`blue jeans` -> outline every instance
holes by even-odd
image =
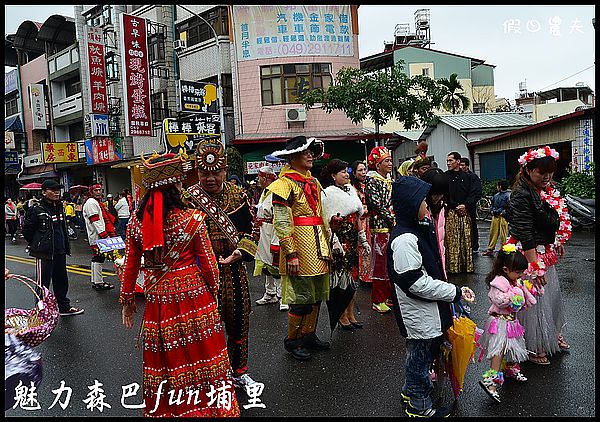
[[[118,225],[116,229],[117,235],[123,237],[121,238],[125,239],[126,229],[127,223],[128,225],[129,218],[119,218],[119,220]]]
[[[432,339],[422,340],[407,339],[406,346],[405,381],[402,390],[404,394],[410,397],[410,403],[412,407],[419,411],[428,409],[433,406],[431,395],[433,387],[429,372],[433,361],[438,354],[441,343],[443,338],[440,336]]]

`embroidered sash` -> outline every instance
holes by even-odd
[[[219,228],[227,237],[231,243],[233,248],[237,248],[238,244],[240,240],[237,229],[229,217],[215,202],[206,192],[197,185],[195,185],[187,189],[187,191],[190,196],[186,198],[199,207]]]

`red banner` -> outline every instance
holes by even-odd
[[[152,124],[150,106],[149,70],[147,48],[146,19],[126,14],[121,14],[121,49],[123,76],[125,123],[126,136],[152,136]]]
[[[108,110],[108,102],[106,84],[104,46],[102,29],[97,27],[90,27],[86,26],[87,38],[86,36],[87,45],[89,72],[91,108],[91,113],[107,114]]]

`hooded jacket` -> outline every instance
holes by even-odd
[[[459,287],[445,281],[434,226],[427,217],[422,222],[417,219],[419,209],[431,186],[416,177],[408,176],[398,178],[392,185],[392,202],[396,218],[396,224],[391,234],[388,246],[388,256],[393,258],[388,261],[388,273],[393,286],[394,313],[402,335],[410,339],[429,339],[441,336],[452,324],[452,317],[449,303],[458,301],[462,295]]]

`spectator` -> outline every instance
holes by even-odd
[[[459,166],[461,155],[457,152],[450,152],[447,157],[447,171],[449,187],[448,194],[448,206],[446,214],[445,231],[446,263],[446,269],[448,273],[474,272],[472,248],[471,219],[468,213],[467,204],[475,203],[470,186],[470,176],[465,172],[460,171]]]
[[[16,243],[16,233],[18,226],[17,206],[12,200],[11,198],[7,198],[5,205],[5,220],[8,228],[8,232],[11,238],[11,243]]]
[[[240,179],[237,175],[233,174],[235,175],[231,175],[228,179],[228,181],[234,184],[239,187],[242,187],[242,183]]]
[[[63,203],[64,209],[67,225],[69,227],[74,231],[75,216],[75,205],[72,201],[69,193],[65,193],[63,197]]]
[[[490,211],[492,214],[492,220],[490,228],[489,239],[487,249],[481,254],[485,256],[493,256],[495,247],[499,238],[501,244],[505,242],[508,234],[508,223],[506,219],[506,208],[507,208],[510,195],[510,191],[508,191],[508,183],[506,180],[502,180],[497,183],[497,193],[493,196]]]
[[[29,245],[29,254],[36,258],[36,275],[38,284],[48,288],[52,281],[54,294],[57,300],[60,316],[67,316],[80,314],[85,311],[80,308],[72,307],[67,296],[68,290],[68,278],[66,265],[66,254],[70,255],[70,248],[64,214],[60,202],[60,190],[63,186],[54,180],[50,179],[43,182],[41,187],[43,198],[41,202],[30,207],[27,213],[24,225],[23,234]]]
[[[87,199],[83,207],[83,215],[85,222],[89,245],[92,250],[91,271],[91,277],[92,287],[96,290],[106,290],[113,289],[114,285],[104,281],[102,273],[102,264],[105,260],[105,256],[100,253],[96,244],[98,240],[116,236],[114,225],[115,219],[101,201],[102,195],[102,185],[98,184],[94,184],[89,187],[91,196]]]
[[[116,229],[117,235],[125,239],[126,235],[126,227],[130,217],[130,210],[129,205],[127,199],[127,194],[124,189],[120,194],[120,198],[116,204],[115,208],[117,212],[118,224]]]
[[[105,204],[108,210],[113,216],[116,220],[118,218],[118,214],[116,209],[115,208],[115,200],[112,194],[109,193],[107,196],[107,200],[106,200]]]
[[[470,177],[471,181],[470,185],[471,191],[470,197],[473,199],[467,203],[467,207],[472,223],[472,247],[473,253],[477,253],[479,249],[479,242],[478,229],[476,215],[476,205],[482,196],[482,189],[480,177],[469,169],[470,161],[467,157],[461,157],[459,166],[460,170],[467,173]]]
[[[25,203],[25,199],[21,197],[18,200],[17,204],[17,208],[19,225],[20,230],[22,231],[24,223],[25,217],[25,207],[24,209]],[[22,233],[20,237],[23,237]]]

